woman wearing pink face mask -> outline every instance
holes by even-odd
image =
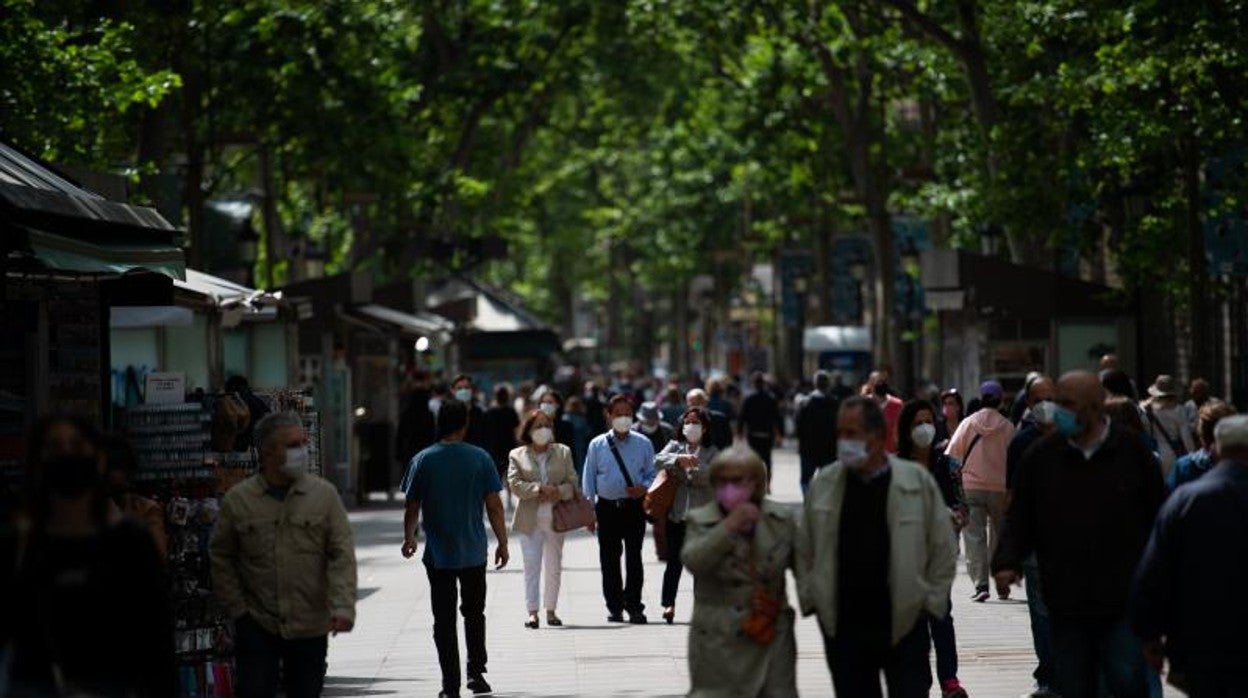
[[[690,408],[683,414],[679,433],[656,457],[656,467],[664,469],[677,484],[673,504],[666,517],[666,543],[668,552],[663,580],[661,605],[664,609],[663,618],[669,625],[674,622],[675,602],[683,567],[679,554],[686,537],[686,517],[690,510],[706,505],[715,498],[709,477],[709,466],[720,451],[708,443],[711,431],[711,419],[704,409]]]
[[[682,558],[695,580],[694,601],[688,656],[691,681],[690,696],[797,696],[796,673],[795,613],[786,598],[786,570],[794,570],[797,523],[787,509],[765,498],[767,475],[765,464],[752,450],[737,447],[721,453],[710,465],[709,479],[714,491],[714,501],[689,512]]]

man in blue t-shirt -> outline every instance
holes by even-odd
[[[487,694],[493,691],[484,678],[487,660],[484,613],[486,592],[485,570],[489,547],[481,514],[484,508],[498,543],[493,560],[499,570],[510,560],[503,505],[499,492],[503,487],[491,456],[482,449],[463,442],[469,428],[469,407],[459,400],[448,400],[440,406],[437,423],[440,441],[415,455],[402,484],[406,495],[402,555],[410,560],[417,550],[416,528],[422,517],[426,543],[423,558],[430,584],[430,596],[434,619],[434,639],[441,667],[444,696],[458,696],[461,679],[455,609],[461,594],[467,652],[467,688],[475,694]]]

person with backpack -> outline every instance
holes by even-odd
[[[962,422],[958,427],[945,451],[945,455],[955,458],[962,466],[963,480],[969,519],[963,534],[966,547],[967,571],[975,585],[974,601],[983,603],[989,599],[989,562],[1001,535],[1006,509],[1006,483],[1008,447],[1015,434],[1015,427],[999,412],[1004,394],[1001,384],[990,380],[981,385],[980,409]],[[997,593],[1002,600],[1009,599],[1009,586],[998,586]]]
[[[1171,375],[1161,374],[1148,389],[1150,398],[1141,405],[1144,413],[1146,431],[1157,441],[1163,477],[1167,477],[1178,459],[1196,450],[1196,445],[1188,420],[1188,416],[1179,398],[1179,384]]]

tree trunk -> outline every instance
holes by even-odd
[[[869,213],[868,223],[872,236],[877,265],[875,279],[872,339],[877,366],[888,367],[896,373],[895,363],[897,334],[895,328],[895,280],[894,267],[895,253],[891,227],[891,217],[885,206],[880,206]]]
[[[1187,243],[1189,300],[1187,312],[1190,330],[1190,378],[1200,377],[1215,378],[1211,363],[1211,318],[1214,309],[1209,302],[1210,286],[1201,215],[1201,175],[1200,170],[1201,162],[1199,145],[1194,136],[1185,138],[1180,146],[1182,160],[1183,190],[1186,203],[1185,220]]]
[[[262,215],[265,238],[266,262],[265,266],[266,278],[269,288],[276,287],[275,266],[277,259],[286,259],[290,251],[286,249],[280,228],[280,220],[277,212],[276,201],[277,196],[271,149],[268,144],[262,144],[260,151],[260,169],[261,187],[263,192]],[[300,259],[291,259],[287,269],[286,282],[297,281],[302,279]]]

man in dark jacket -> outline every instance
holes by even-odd
[[[814,376],[814,390],[801,405],[795,418],[801,469],[800,482],[803,493],[818,469],[836,460],[836,435],[835,428],[840,399],[831,393],[831,377],[827,372],[819,371]]]
[[[754,390],[743,402],[737,428],[738,436],[746,439],[749,447],[761,457],[767,469],[769,481],[772,473],[772,450],[783,438],[784,424],[778,401],[771,391],[764,374],[755,372],[751,380]]]
[[[510,387],[505,384],[495,387],[494,394],[495,399],[492,407],[484,412],[482,429],[484,439],[488,447],[486,448],[494,462],[502,480],[506,480],[510,452],[518,445],[517,432],[520,425],[520,419],[513,405]]]
[[[1211,580],[1241,580],[1248,576],[1248,537],[1242,535],[1248,521],[1248,416],[1232,416],[1223,418],[1215,428],[1215,442],[1220,464],[1199,480],[1181,487],[1168,499],[1157,518],[1148,546],[1138,569],[1132,591],[1131,618],[1134,631],[1144,640],[1147,659],[1160,671],[1164,655],[1170,657],[1170,681],[1192,696],[1241,696],[1248,683],[1248,635],[1244,631],[1244,621],[1248,616],[1248,599],[1237,593],[1220,594],[1195,591],[1207,587]]]
[[[1044,585],[1044,600],[1049,610],[1054,664],[1053,689],[1066,698],[1090,698],[1099,694],[1099,676],[1104,678],[1112,695],[1147,696],[1147,673],[1140,644],[1129,628],[1125,616],[1129,586],[1165,492],[1155,459],[1138,437],[1111,426],[1104,413],[1105,392],[1095,375],[1080,371],[1064,375],[1057,385],[1056,433],[1042,439],[1023,457],[1002,537],[992,564],[998,586],[1018,583],[1025,559],[1034,551]]]

